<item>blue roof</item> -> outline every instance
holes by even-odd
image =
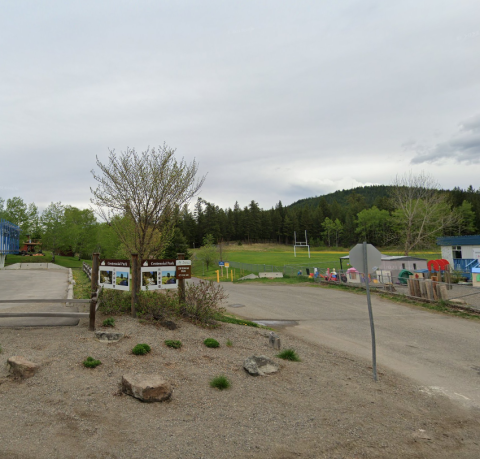
[[[437,245],[443,246],[458,245],[462,246],[465,245],[480,245],[480,235],[471,235],[469,236],[457,236],[441,237],[437,238]]]

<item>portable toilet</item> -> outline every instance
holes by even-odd
[[[480,268],[472,268],[472,283],[473,287],[480,287]]]

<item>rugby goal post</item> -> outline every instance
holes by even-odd
[[[308,256],[310,259],[310,247],[308,243],[307,235],[307,231],[305,229],[305,242],[297,241],[296,232],[295,230],[294,235],[294,255],[296,258],[296,248],[298,247],[302,247],[302,248],[306,247],[308,250]]]

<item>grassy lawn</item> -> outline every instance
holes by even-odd
[[[309,259],[307,250],[303,248],[297,250],[297,256],[294,257],[293,246],[288,246],[277,244],[254,244],[250,245],[223,245],[223,258],[225,261],[242,263],[247,264],[271,265],[281,268],[285,265],[304,267],[333,268],[340,269],[340,263],[339,258],[348,254],[348,249],[340,248],[337,250],[333,248],[311,249]],[[433,251],[426,251],[424,252],[412,252],[410,255],[414,257],[425,258],[428,260],[441,258],[441,253]],[[210,268],[205,274],[205,278],[212,280],[216,280],[215,270],[219,268],[216,266]],[[386,255],[402,255],[401,251],[397,251],[386,248],[379,250]],[[203,277],[201,263],[193,269],[194,275],[199,277]],[[237,277],[241,277],[238,268],[235,273]],[[224,280],[226,280],[226,272],[224,268]],[[207,271],[204,266],[203,271]],[[266,267],[267,271],[271,269]]]

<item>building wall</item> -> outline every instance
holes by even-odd
[[[452,267],[454,264],[453,259],[453,255],[452,246],[442,246],[441,249],[441,254],[443,259],[447,260],[450,264]],[[463,247],[462,250],[463,252]]]

